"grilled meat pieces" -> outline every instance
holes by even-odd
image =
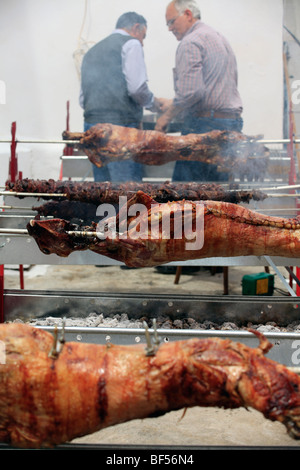
[[[98,167],[102,167],[109,162],[129,159],[147,165],[161,165],[175,160],[190,161],[198,161],[218,165],[227,171],[240,161],[244,161],[249,158],[261,159],[268,157],[269,153],[265,147],[255,142],[256,138],[245,136],[244,134],[233,131],[224,131],[214,130],[204,134],[170,135],[157,131],[129,128],[106,123],[97,124],[83,133],[64,131],[63,138],[67,140],[80,140],[79,146],[86,154],[91,162]]]
[[[137,191],[141,191],[153,198],[158,202],[165,202],[185,199],[188,200],[216,200],[235,203],[243,202],[247,203],[251,200],[263,200],[268,196],[259,190],[225,190],[221,186],[214,183],[172,183],[168,182],[155,184],[151,183],[146,183],[128,182],[124,183],[98,182],[92,182],[86,181],[82,182],[69,180],[65,181],[56,181],[52,179],[46,180],[34,180],[26,178],[15,182],[6,181],[6,190],[22,193],[62,194],[67,200],[93,204],[110,203],[114,203],[118,204],[120,196],[132,197]],[[47,195],[42,198],[47,200]],[[56,201],[61,198],[55,198]]]
[[[291,437],[298,439],[300,435],[300,377],[280,364],[265,357],[272,345],[259,333],[255,332],[261,341],[257,348],[252,348],[240,343],[218,338],[194,339],[164,343],[159,346],[154,355],[147,355],[143,344],[128,346],[104,345],[70,342],[63,343],[60,352],[52,356],[53,337],[50,333],[27,324],[0,324],[0,340],[4,346],[5,356],[0,365],[0,441],[19,448],[35,448],[52,447],[109,426],[131,420],[157,416],[173,410],[197,406],[232,408],[250,407],[262,413],[265,418],[283,423]]]
[[[96,223],[86,227],[78,227],[63,219],[41,220],[32,220],[27,226],[28,232],[35,240],[41,251],[46,254],[55,253],[60,256],[67,256],[74,251],[89,249],[94,252],[125,263],[128,267],[140,267],[157,266],[165,263],[212,257],[257,256],[265,255],[292,258],[300,257],[300,222],[298,218],[288,219],[263,215],[234,204],[215,201],[194,202],[190,201],[182,201],[159,204],[144,193],[138,192],[118,214],[102,222],[102,233],[100,237],[96,234],[99,227]],[[88,237],[71,235],[67,232],[82,230],[95,233],[95,236]]]

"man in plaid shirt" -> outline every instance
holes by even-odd
[[[242,102],[237,87],[237,68],[236,59],[231,47],[226,39],[216,31],[202,22],[199,9],[195,0],[173,0],[166,9],[166,19],[168,28],[180,42],[176,52],[176,61],[174,71],[174,84],[175,96],[170,105],[157,121],[156,130],[166,132],[170,121],[176,117],[183,120],[182,134],[195,133],[204,133],[216,129],[242,131],[243,121],[241,117],[242,109]],[[173,178],[174,181],[210,181],[222,179],[214,166],[198,162],[181,162],[176,162]]]

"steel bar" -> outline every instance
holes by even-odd
[[[39,139],[33,138],[35,139],[16,139],[16,143],[32,143],[37,144],[41,143],[52,144],[73,144],[75,145],[80,143],[80,140],[66,140],[68,139],[55,140]],[[269,144],[287,144],[291,143],[291,141],[294,143],[300,143],[300,139],[264,139],[254,140],[255,139],[249,141],[254,143]],[[11,139],[0,139],[0,143],[11,143]]]
[[[285,266],[286,269],[290,275],[298,285],[299,287],[300,285],[300,281],[294,273],[290,268],[291,267]]]
[[[267,144],[287,144],[291,143],[291,140],[294,143],[300,143],[300,139],[296,139],[292,140],[288,139],[280,139],[276,140],[272,139],[269,140],[261,139],[262,140],[252,141],[256,143]]]
[[[28,235],[28,233],[27,229],[16,229],[4,228],[0,228],[0,234],[20,235]]]
[[[67,231],[66,233],[71,236],[80,237],[93,238],[95,237],[103,239],[105,237],[104,233],[96,231]],[[23,229],[5,228],[0,228],[0,234],[21,235],[28,235],[28,233],[27,229]]]
[[[276,193],[278,194],[267,194],[267,197],[272,198],[292,197],[290,198],[294,197],[300,197],[300,194],[282,194]]]
[[[290,294],[294,297],[297,297],[297,295],[291,287],[285,278],[281,273],[278,268],[275,264],[270,257],[265,255],[264,257],[269,265],[272,266],[272,267],[280,279],[283,284],[287,289]]]
[[[44,144],[53,144],[76,145],[80,143],[80,141],[78,140],[53,140],[35,139],[16,139],[16,143],[25,143]],[[11,143],[11,140],[7,139],[0,139],[0,143]]]
[[[272,187],[260,188],[261,191],[281,190],[292,189],[298,189],[300,188],[300,184],[298,185],[292,185],[276,186]]]
[[[25,192],[5,191],[0,191],[0,196],[4,196],[25,197],[50,197],[48,198],[55,197],[61,197],[65,198],[69,196],[68,195],[64,193],[43,193]],[[288,197],[300,197],[300,194],[282,194],[276,193],[278,194],[266,194],[266,196],[271,198]],[[230,190],[233,192],[239,192],[239,190]]]
[[[31,211],[33,210],[32,207],[15,206],[4,205],[0,205],[0,209],[7,210],[27,210]]]
[[[25,192],[5,191],[0,191],[0,196],[4,196],[29,197],[67,197],[67,195],[63,193],[43,193]]]
[[[146,345],[145,330],[143,327],[137,328],[120,328],[112,327],[108,328],[102,327],[70,327],[66,325],[64,329],[65,340],[70,341],[91,343],[98,344],[127,344],[131,345],[139,343]],[[251,332],[237,329],[233,330],[214,330],[192,329],[171,329],[159,328],[155,331],[162,344],[171,341],[186,340],[192,338],[206,338],[217,337],[243,343],[250,347],[257,347],[257,338]],[[295,341],[298,342],[299,334],[295,332],[265,332],[264,335],[273,345],[268,355],[272,359],[292,369],[295,373],[299,373],[299,365],[294,359],[295,345]],[[59,331],[62,327],[58,320],[57,326],[43,326],[35,325],[36,328],[42,329],[53,333],[55,330]],[[149,328],[149,334],[154,340],[154,328]]]
[[[88,158],[88,157],[84,155],[78,156],[67,156],[63,155],[59,158],[62,160],[87,160]]]

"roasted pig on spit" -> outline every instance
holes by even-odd
[[[102,167],[109,162],[129,159],[147,165],[161,165],[175,160],[190,161],[199,161],[220,166],[224,170],[228,171],[233,168],[235,164],[250,157],[260,159],[267,157],[269,153],[265,147],[256,142],[257,137],[249,137],[234,131],[224,131],[214,130],[204,134],[170,135],[153,130],[142,130],[105,123],[97,124],[85,132],[70,132],[66,130],[63,134],[63,139],[79,141],[79,148],[85,152],[91,162],[98,167]]]
[[[98,182],[92,182],[86,181],[82,182],[69,180],[65,181],[56,181],[52,179],[46,180],[36,180],[25,178],[14,182],[6,181],[6,190],[20,193],[24,192],[26,193],[45,194],[49,193],[49,198],[51,198],[51,194],[59,194],[71,201],[76,201],[84,203],[89,203],[97,205],[103,203],[118,203],[120,196],[132,197],[137,191],[141,191],[147,194],[158,202],[165,202],[185,199],[186,200],[216,200],[237,203],[247,203],[251,200],[263,200],[268,196],[260,190],[226,190],[221,186],[214,183],[173,183],[167,182],[154,184],[152,183],[146,183],[128,182],[124,183]],[[43,196],[42,199],[47,199],[47,196]]]
[[[170,411],[196,406],[219,407],[230,409],[242,407],[258,410],[269,420],[282,422],[291,438],[300,439],[300,377],[283,365],[264,356],[272,346],[264,336],[254,331],[260,341],[257,348],[251,348],[241,343],[219,338],[194,339],[171,342],[149,347],[149,343],[123,346],[67,342],[43,330],[23,324],[0,324],[0,339],[4,350],[0,365],[0,441],[19,448],[43,448],[52,447],[116,424],[131,420],[158,416]]]
[[[299,218],[291,219],[263,215],[235,204],[215,201],[194,202],[190,201],[181,201],[158,204],[146,194],[138,192],[120,211],[117,215],[102,220],[100,225],[103,231],[99,231],[99,223],[86,227],[79,227],[63,219],[40,220],[35,218],[27,224],[28,233],[34,238],[41,251],[46,254],[56,253],[58,256],[67,257],[74,251],[90,250],[94,252],[125,263],[128,267],[142,267],[157,266],[165,263],[212,257],[261,256],[265,255],[292,258],[300,257],[300,222]]]

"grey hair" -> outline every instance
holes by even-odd
[[[120,16],[116,24],[116,28],[130,28],[134,26],[134,25],[138,23],[139,24],[147,27],[147,22],[145,18],[141,15],[140,15],[135,12],[127,12]]]
[[[195,0],[174,0],[174,5],[177,10],[181,15],[187,9],[191,11],[194,17],[194,18],[201,19],[201,15],[200,10]]]

